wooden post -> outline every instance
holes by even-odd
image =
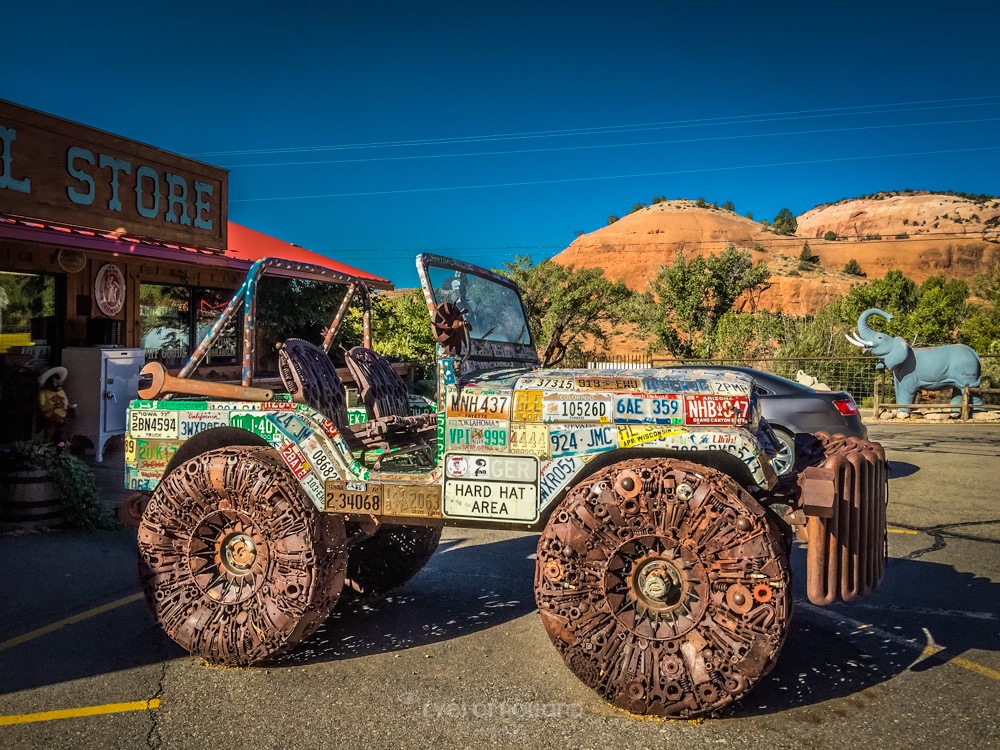
[[[874,419],[878,420],[880,413],[880,385],[878,379],[876,379],[873,389],[873,411]]]
[[[966,421],[970,420],[970,408],[969,410],[970,400],[969,385],[967,384],[963,386],[962,395],[961,414],[960,416],[961,420]]]

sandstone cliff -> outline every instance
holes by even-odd
[[[766,261],[772,273],[771,286],[761,297],[760,308],[795,315],[811,314],[865,279],[842,272],[849,260],[856,259],[869,279],[882,277],[888,269],[898,269],[919,283],[934,275],[965,279],[1000,266],[1000,200],[909,191],[873,195],[816,207],[798,217],[798,230],[794,236],[778,236],[760,223],[719,208],[699,207],[691,200],[672,200],[642,209],[578,239],[553,259],[560,263],[604,268],[606,278],[623,280],[632,288],[643,292],[662,265],[671,264],[680,251],[688,255],[718,253],[730,242],[750,252],[754,261]],[[805,241],[819,261],[815,268],[800,269],[798,258]],[[822,239],[829,231],[840,238],[832,242]]]

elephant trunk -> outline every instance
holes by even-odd
[[[876,308],[871,308],[866,310],[859,316],[857,324],[858,332],[861,339],[866,342],[871,342],[875,340],[875,333],[867,324],[868,320],[874,313],[884,318],[888,321],[891,321],[893,317],[892,315]]]

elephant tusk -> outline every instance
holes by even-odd
[[[859,346],[870,347],[874,345],[874,342],[868,341],[860,337],[860,334],[856,332],[851,332]]]
[[[851,334],[845,334],[845,338],[853,345],[863,348],[867,348],[871,346],[871,343],[863,341],[857,334],[849,333]]]

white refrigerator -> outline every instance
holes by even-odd
[[[74,434],[87,439],[94,447],[96,462],[102,462],[105,444],[111,437],[124,434],[126,429],[126,411],[130,401],[138,397],[139,373],[145,363],[145,350],[107,347],[68,347],[62,350],[62,366],[67,369],[68,375],[64,386],[69,402],[77,405]]]

